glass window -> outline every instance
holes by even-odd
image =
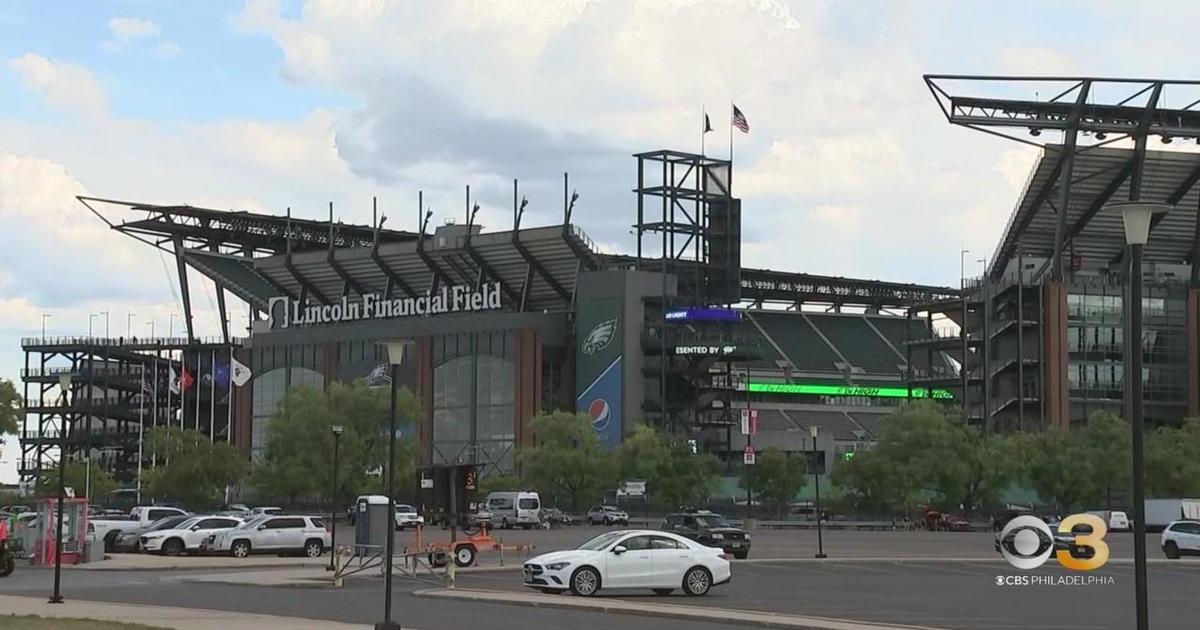
[[[657,550],[666,549],[682,549],[686,548],[683,544],[673,539],[662,536],[651,536],[651,542],[652,548]]]
[[[642,535],[640,536],[633,536],[619,543],[627,548],[628,551],[636,551],[647,550],[651,548],[651,536]]]
[[[322,518],[313,517],[309,519],[311,520],[311,527],[319,529],[326,528]]]
[[[518,503],[518,508],[523,509],[531,510],[538,509],[539,505],[538,499],[532,498],[521,498]]]
[[[302,528],[305,526],[303,518],[277,518],[269,520],[266,524],[266,529],[285,529]]]

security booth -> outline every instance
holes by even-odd
[[[84,546],[87,529],[87,512],[88,500],[84,498],[67,498],[63,501],[62,564],[77,564],[83,561]],[[38,524],[35,554],[35,564],[44,565],[55,565],[58,509],[58,498],[47,498],[38,501]]]
[[[394,524],[394,517],[389,514],[389,502],[387,497],[382,495],[367,495],[359,497],[354,508],[356,513],[355,522],[355,555],[364,556],[382,553],[386,546],[387,536],[392,535]]]

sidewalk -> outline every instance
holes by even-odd
[[[294,630],[357,630],[371,626],[308,619],[239,613],[224,611],[95,602],[68,599],[64,604],[49,605],[44,598],[23,597],[0,595],[0,620],[6,615],[36,615],[49,618],[79,618],[140,624],[182,630],[209,630],[216,627],[226,630],[273,630],[279,628]]]
[[[475,601],[535,607],[558,608],[649,617],[662,617],[704,622],[732,623],[740,625],[797,630],[941,630],[925,626],[911,626],[797,615],[685,605],[636,602],[613,597],[580,598],[504,591],[429,589],[414,592],[416,596],[465,601]]]
[[[183,555],[174,557],[137,553],[107,555],[104,561],[63,566],[63,569],[100,571],[107,570],[231,570],[242,569],[320,567],[328,565],[328,554],[319,558],[281,557],[270,555],[253,556],[246,558],[235,558],[227,556],[193,556]]]

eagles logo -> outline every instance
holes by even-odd
[[[589,356],[607,347],[615,335],[617,323],[616,318],[604,321],[598,324],[586,335],[581,344],[582,351]]]

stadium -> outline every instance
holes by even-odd
[[[422,412],[413,420],[422,464],[477,464],[485,474],[512,472],[514,449],[533,440],[527,421],[540,412],[563,409],[589,413],[602,440],[615,445],[642,423],[689,435],[698,449],[716,454],[733,475],[751,452],[771,447],[806,454],[823,473],[876,440],[888,412],[908,399],[930,397],[957,407],[985,431],[1033,431],[1081,423],[1096,408],[1119,411],[1124,391],[1121,310],[1125,280],[1121,218],[1101,211],[1112,199],[1154,199],[1174,208],[1154,222],[1146,254],[1146,349],[1142,383],[1150,422],[1169,423],[1200,412],[1200,281],[1193,261],[1200,248],[1200,153],[1147,148],[1147,138],[1186,140],[1200,138],[1200,112],[1160,107],[1156,94],[1191,83],[1141,80],[928,76],[930,92],[950,123],[1036,145],[1040,153],[983,275],[950,288],[743,267],[742,210],[729,161],[671,149],[635,154],[636,176],[628,212],[634,235],[627,254],[603,253],[571,218],[578,197],[564,175],[561,223],[523,226],[525,204],[514,180],[511,225],[484,230],[468,192],[463,222],[430,226],[432,214],[418,201],[418,231],[388,229],[381,214],[368,226],[304,218],[83,197],[79,200],[115,231],[169,254],[175,262],[186,334],[177,338],[24,338],[26,411],[19,473],[30,480],[53,461],[66,426],[68,456],[96,456],[123,481],[135,477],[145,429],[166,424],[199,430],[253,458],[265,447],[265,425],[289,387],[363,378],[378,386],[389,382],[384,340],[411,340],[413,350],[399,369],[400,382],[418,395]],[[217,338],[200,338],[194,332],[189,269],[215,285],[222,329]],[[1013,85],[1038,81],[1044,95],[1066,87],[1049,102],[1012,99]],[[233,299],[253,313],[245,335],[229,330]],[[1110,101],[1095,96],[1106,82],[1121,95]],[[743,435],[743,411],[753,427]],[[64,395],[59,378],[72,376]]]

